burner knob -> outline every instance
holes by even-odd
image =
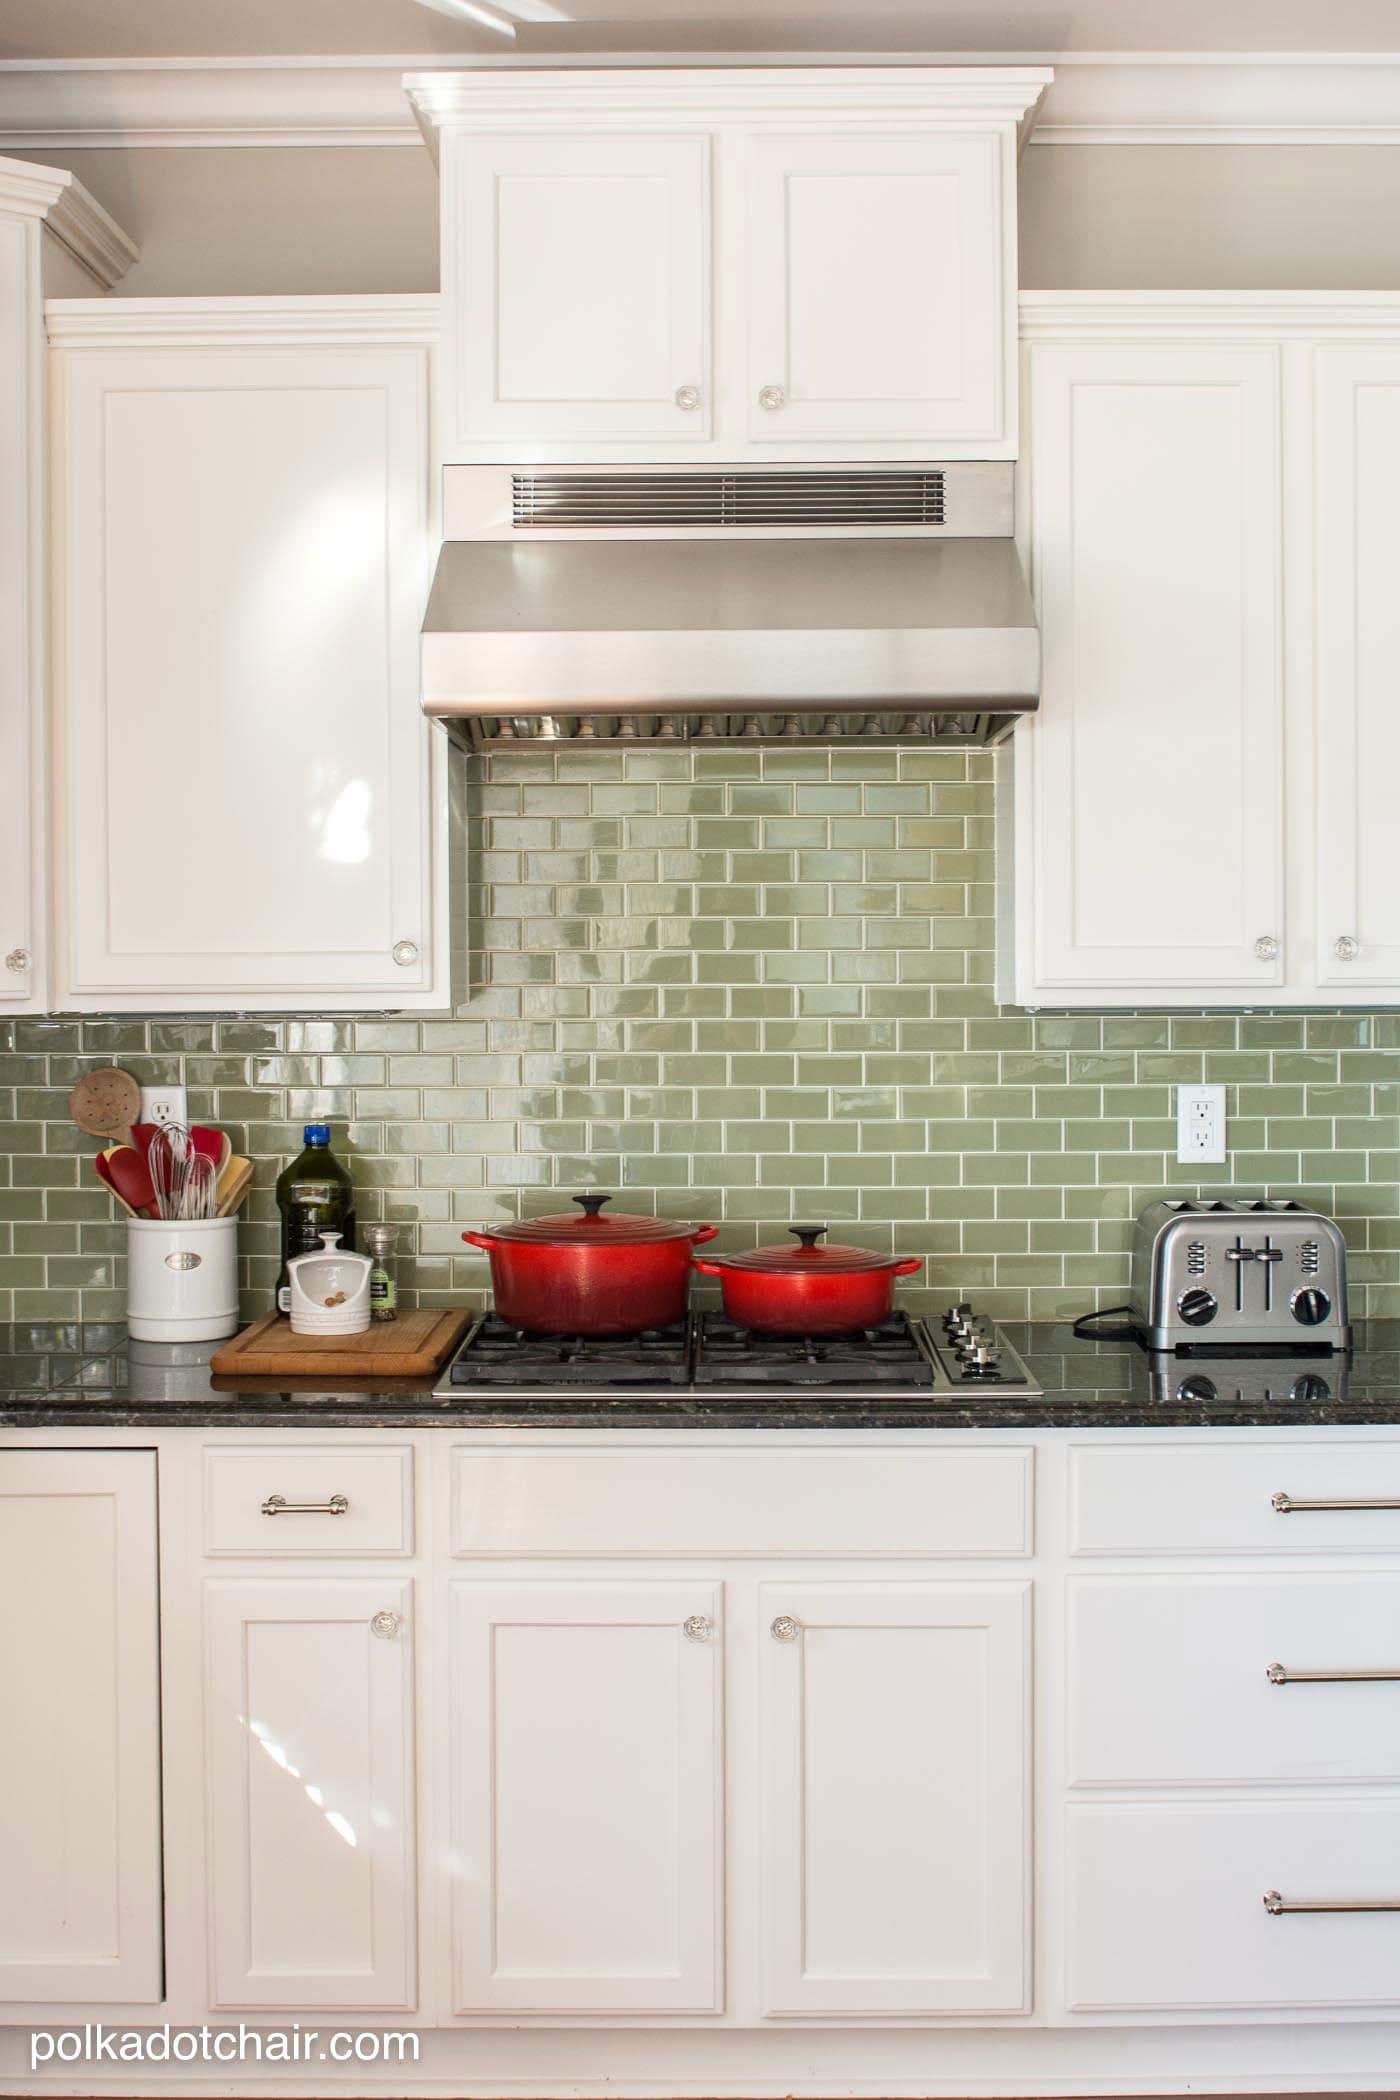
[[[1317,1287],[1303,1287],[1294,1292],[1290,1300],[1290,1309],[1295,1320],[1306,1326],[1316,1326],[1326,1320],[1331,1310],[1331,1301],[1327,1291]]]
[[[1213,1320],[1219,1309],[1218,1301],[1212,1292],[1202,1287],[1194,1287],[1183,1292],[1177,1300],[1177,1310],[1184,1323],[1193,1326],[1203,1326]]]
[[[972,1311],[970,1304],[965,1301],[952,1306],[945,1314],[943,1324],[948,1331],[953,1332],[965,1329],[971,1325]]]

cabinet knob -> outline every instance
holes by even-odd
[[[1257,938],[1254,943],[1254,953],[1257,959],[1266,962],[1276,960],[1280,951],[1280,945],[1276,936],[1266,934]]]
[[[686,384],[676,388],[674,398],[675,404],[680,410],[689,412],[700,409],[702,398],[701,390],[696,385]]]
[[[4,965],[7,972],[18,975],[28,972],[32,964],[31,952],[22,947],[16,947],[7,953],[4,960]]]
[[[698,1643],[704,1643],[711,1639],[714,1629],[711,1620],[703,1614],[694,1614],[687,1617],[682,1623],[682,1632],[687,1640]]]
[[[370,1630],[374,1636],[387,1640],[397,1637],[402,1622],[400,1614],[390,1609],[384,1609],[373,1614],[369,1622]]]
[[[400,940],[394,944],[391,953],[393,962],[400,967],[410,967],[419,960],[419,948],[415,942],[408,940]]]
[[[770,1631],[773,1638],[780,1643],[792,1643],[798,1639],[802,1630],[800,1621],[791,1615],[778,1615],[771,1623]]]
[[[1334,945],[1334,952],[1338,960],[1347,963],[1355,961],[1360,953],[1360,944],[1353,936],[1343,935],[1338,938]]]
[[[766,385],[760,389],[757,397],[760,406],[767,411],[778,411],[786,405],[786,396],[782,387],[775,385]]]

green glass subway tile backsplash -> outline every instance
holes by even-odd
[[[729,1246],[776,1237],[793,1219],[828,1221],[848,1240],[925,1255],[928,1303],[967,1291],[1000,1316],[1053,1318],[1122,1299],[1132,1214],[1162,1189],[1303,1194],[1339,1219],[1348,1239],[1358,1312],[1400,1314],[1400,1016],[1390,1013],[1033,1014],[998,1009],[993,994],[993,812],[990,758],[978,753],[629,751],[615,746],[582,753],[527,749],[473,764],[456,935],[462,1002],[443,1017],[31,1018],[0,1023],[0,1316],[24,1319],[119,1318],[124,1306],[124,1230],[67,1115],[67,1091],[81,1070],[117,1060],[143,1080],[183,1081],[196,1117],[222,1122],[258,1166],[242,1237],[247,1315],[266,1309],[277,1265],[273,1178],[310,1118],[328,1117],[360,1187],[360,1216],[399,1220],[407,1296],[434,1303],[485,1292],[486,1261],[461,1245],[463,1224],[556,1208],[586,1185],[615,1189],[626,1206],[721,1222]],[[1204,1186],[1174,1164],[1173,1086],[1204,1079],[1227,1084],[1232,1159]]]

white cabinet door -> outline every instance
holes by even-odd
[[[444,285],[454,346],[449,382],[452,446],[508,441],[521,456],[540,457],[553,441],[702,440],[710,433],[709,274],[709,141],[703,136],[534,134],[449,134],[444,150]]]
[[[1152,995],[1176,1002],[1248,1000],[1284,983],[1282,734],[1279,359],[1274,347],[1126,341],[1114,344],[1036,342],[1030,351],[1031,548],[1045,664],[1040,713],[1018,731],[1016,755],[1016,998],[1023,1003],[1136,1003]]]
[[[396,1577],[209,1581],[206,1586],[207,1805],[210,1846],[211,2004],[217,2008],[278,2007],[408,2008],[416,2003],[413,1749],[410,1582]]]
[[[748,140],[748,435],[751,440],[897,441],[938,450],[976,443],[982,457],[1014,454],[1009,378],[1014,350],[1014,151],[1008,129],[758,135]]]
[[[0,206],[0,1014],[31,1010],[43,1004],[43,938],[39,851],[43,833],[37,818],[43,774],[36,758],[42,742],[43,658],[41,568],[43,558],[42,381],[38,226],[30,216],[10,215]]]
[[[521,2012],[714,2011],[721,2007],[720,1586],[702,1582],[452,1583],[452,1821],[455,1864],[454,2007],[463,2014],[507,2007]]]
[[[1029,1584],[1019,1583],[782,1583],[761,1585],[764,1971],[761,2007],[769,2016],[909,2015],[1024,2010],[1027,2000]]]
[[[153,1450],[9,1451],[0,1454],[0,1654],[5,1719],[0,1726],[0,1998],[9,2002],[155,2004],[162,1996],[162,1898],[156,1468]]]
[[[1315,352],[1317,629],[1314,656],[1317,700],[1315,751],[1318,845],[1317,982],[1324,987],[1391,988],[1400,983],[1400,830],[1395,793],[1400,774],[1400,710],[1395,692],[1400,651],[1400,595],[1396,581],[1396,552],[1400,542],[1400,342],[1371,347],[1323,346]]]
[[[60,1000],[66,1006],[200,1009],[429,1003],[434,979],[430,736],[419,707],[418,632],[427,584],[428,350],[410,344],[236,347],[217,338],[194,346],[66,348],[55,359],[59,427],[57,481]]]

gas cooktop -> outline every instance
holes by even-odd
[[[1039,1398],[1042,1390],[1000,1330],[962,1303],[931,1323],[897,1312],[876,1327],[843,1336],[776,1338],[741,1329],[718,1312],[692,1313],[685,1322],[629,1337],[601,1339],[526,1334],[489,1312],[474,1323],[435,1391],[440,1398],[481,1390],[546,1395],[613,1388],[637,1395],[695,1389],[713,1398],[784,1389],[820,1389],[825,1399],[856,1398],[877,1391],[888,1397],[926,1400],[985,1392],[1000,1398]]]

